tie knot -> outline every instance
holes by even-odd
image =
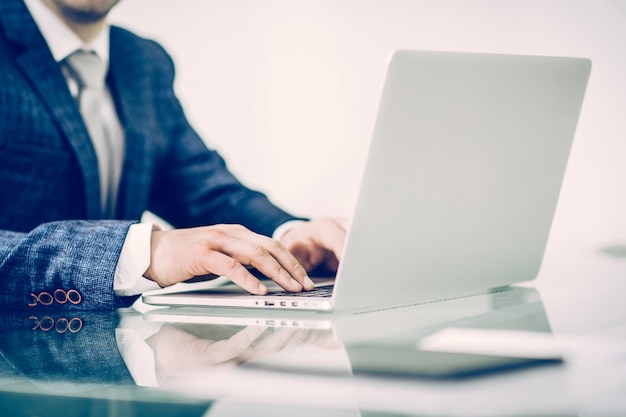
[[[67,63],[82,85],[82,88],[89,87],[100,88],[104,86],[105,73],[106,69],[104,64],[100,58],[95,53],[82,50],[78,50],[66,58]]]

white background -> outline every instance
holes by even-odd
[[[123,0],[111,14],[111,21],[162,43],[177,63],[176,89],[192,124],[209,145],[222,153],[233,171],[246,183],[267,193],[275,202],[298,215],[315,216],[329,214],[350,217],[374,123],[388,55],[395,49],[418,49],[589,57],[594,64],[550,242],[586,241],[601,245],[626,243],[626,0],[157,0]]]

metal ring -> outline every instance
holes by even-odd
[[[43,305],[48,306],[52,304],[54,300],[53,296],[47,292],[43,291],[39,294],[38,299],[38,301]],[[45,301],[41,298],[44,296],[46,296],[46,300]]]
[[[39,324],[40,329],[46,332],[50,330],[54,327],[55,323],[54,319],[49,316],[43,317]],[[44,324],[46,324],[46,327],[44,327]],[[47,325],[49,322],[49,326]]]
[[[82,297],[80,293],[76,290],[74,289],[70,289],[72,290],[67,291],[67,301],[68,301],[73,304],[76,305],[82,302]],[[74,298],[72,295],[75,294]]]
[[[59,304],[65,304],[68,300],[68,296],[66,292],[62,289],[56,289],[54,292],[54,300]],[[58,294],[62,294],[64,298],[63,299],[59,299],[57,295]]]
[[[83,323],[81,319],[75,317],[70,320],[68,324],[68,328],[71,333],[75,333],[79,332],[82,328],[83,327]],[[74,323],[77,323],[77,327],[75,327]]]
[[[68,319],[63,317],[63,318],[58,319],[55,325],[55,330],[60,334],[65,333],[69,328],[69,323]],[[60,323],[64,323],[64,327],[59,327],[59,324],[62,324]]]
[[[28,306],[33,307],[37,306],[38,302],[39,302],[39,298],[33,293],[30,294],[33,299],[28,305]]]

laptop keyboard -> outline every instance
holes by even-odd
[[[295,293],[282,291],[270,292],[266,295],[277,296],[302,297],[306,298],[309,297],[331,297],[333,288],[333,285],[323,285],[325,286],[320,286],[310,291],[304,291]]]

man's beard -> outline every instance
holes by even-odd
[[[52,0],[55,4],[60,12],[70,20],[79,23],[86,24],[98,22],[104,19],[110,11],[120,0],[113,0],[104,4],[102,8],[94,7],[89,8],[85,7],[82,8],[74,5],[69,2],[62,0]]]

